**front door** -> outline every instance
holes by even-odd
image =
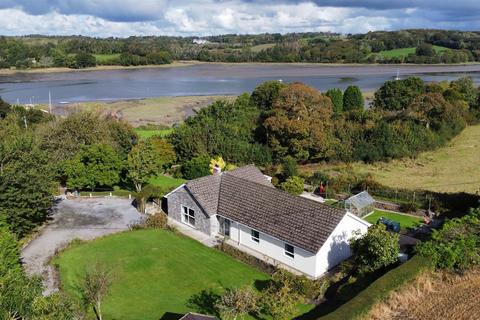
[[[228,219],[221,217],[219,217],[220,230],[220,234],[226,237],[230,237],[230,231],[231,221]]]

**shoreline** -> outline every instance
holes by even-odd
[[[170,64],[156,65],[127,66],[115,65],[101,65],[94,67],[76,69],[64,67],[38,68],[21,70],[13,69],[0,69],[0,76],[5,75],[38,74],[65,73],[100,71],[125,70],[148,69],[185,67],[197,65],[210,65],[233,66],[288,66],[311,67],[315,66],[322,67],[375,67],[379,66],[388,67],[406,68],[410,67],[441,68],[475,66],[480,66],[480,62],[461,63],[453,64],[400,64],[358,63],[325,63],[303,62],[209,62],[194,60],[179,60]]]

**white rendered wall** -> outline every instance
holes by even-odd
[[[277,261],[312,277],[315,277],[316,269],[315,265],[316,263],[316,255],[300,248],[294,246],[294,250],[295,254],[294,258],[289,257],[284,254],[284,246],[285,242],[263,233],[259,231],[259,243],[255,242],[251,239],[251,228],[235,222],[231,222],[231,234],[230,239],[234,241],[238,244],[252,249]]]
[[[347,213],[342,219],[317,254],[317,259],[315,277],[318,277],[337,265],[344,260],[351,256],[350,249],[348,245],[348,239],[351,238],[354,231],[359,230],[363,235],[371,224],[352,214]]]

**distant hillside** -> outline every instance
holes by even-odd
[[[343,35],[332,33],[294,33],[286,34],[224,35],[205,37],[173,37],[161,36],[118,38],[95,38],[79,36],[50,36],[34,35],[19,37],[0,37],[0,68],[37,68],[60,67],[82,68],[97,65],[125,65],[167,64],[174,60],[193,60],[217,62],[303,62],[336,63],[458,63],[480,61],[480,32],[469,32],[438,30],[421,30],[416,29],[387,32],[381,31],[352,35]]]

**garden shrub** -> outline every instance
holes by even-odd
[[[169,229],[168,224],[168,218],[166,214],[162,213],[156,213],[152,215],[147,215],[143,217],[138,221],[130,226],[131,231],[132,230],[149,229]]]
[[[480,264],[480,208],[470,210],[470,213],[460,218],[455,218],[448,221],[443,225],[442,229],[432,231],[431,240],[421,243],[415,249],[422,255],[431,259],[437,268],[458,271],[464,271],[473,266]]]
[[[327,279],[321,279],[313,280],[309,279],[305,276],[301,275],[296,275],[283,269],[278,269],[272,276],[272,285],[277,287],[281,287],[287,285],[298,295],[306,298],[311,301],[317,301],[322,299],[330,283]]]
[[[297,176],[293,176],[289,178],[284,182],[280,184],[280,188],[285,191],[293,195],[300,195],[304,190],[304,179],[301,178]]]

